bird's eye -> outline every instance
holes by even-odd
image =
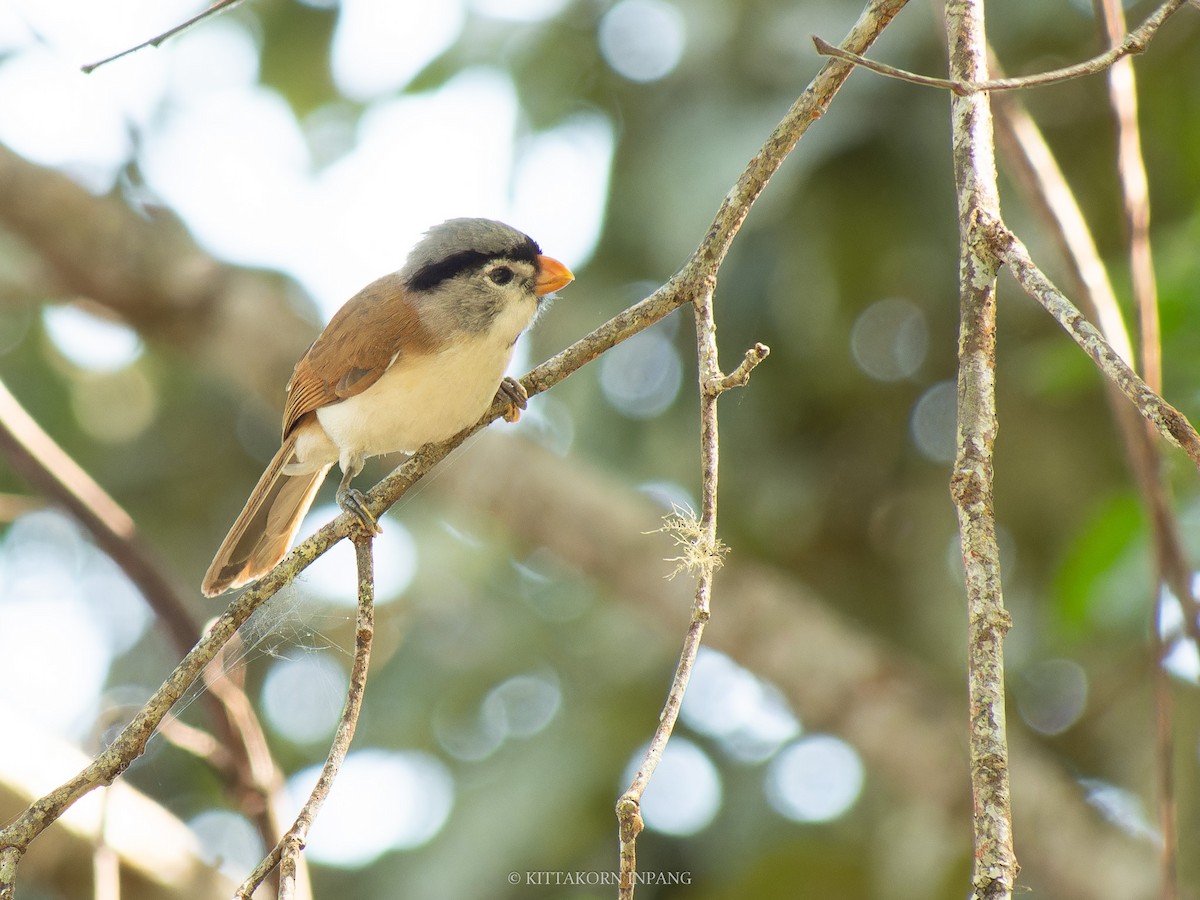
[[[488,276],[496,285],[504,285],[510,283],[515,276],[514,270],[506,266],[499,266],[488,272]]]

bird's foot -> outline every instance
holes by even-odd
[[[519,381],[507,376],[502,381],[497,392],[497,398],[510,404],[508,409],[504,414],[505,420],[511,423],[520,420],[521,411],[527,408],[528,400],[528,394],[524,386]]]
[[[364,495],[356,489],[351,487],[338,488],[335,497],[336,501],[342,510],[354,516],[358,521],[367,535],[373,537],[381,533],[382,529],[378,524],[374,516],[367,507]]]

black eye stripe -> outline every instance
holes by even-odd
[[[529,239],[526,243],[501,253],[472,250],[460,251],[435,262],[430,263],[417,270],[409,279],[409,285],[412,289],[420,291],[432,289],[443,282],[468,272],[481,270],[486,264],[493,261],[526,262],[536,265],[536,261],[540,251],[536,243]]]

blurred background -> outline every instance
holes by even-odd
[[[840,41],[861,10],[854,2],[605,0],[257,0],[84,76],[78,68],[140,42],[200,11],[195,0],[9,0],[0,6],[0,379],[44,429],[128,511],[201,624],[222,609],[197,591],[202,571],[276,445],[284,385],[294,361],[340,303],[371,279],[397,268],[425,227],[454,215],[496,216],[529,233],[578,277],[520,344],[513,372],[519,375],[653,290],[686,260],[736,176],[820,66],[809,36]],[[753,210],[721,273],[716,307],[725,368],[758,340],[773,350],[748,386],[723,399],[719,536],[732,548],[678,731],[645,798],[638,898],[956,898],[966,895],[971,863],[961,567],[948,482],[954,449],[957,235],[946,95],[858,72],[803,140]],[[666,580],[675,548],[658,529],[673,504],[696,507],[699,483],[693,326],[684,308],[534,399],[518,426],[494,425],[388,513],[377,548],[378,634],[359,736],[306,850],[317,897],[612,897],[617,845],[613,807],[654,727],[689,617],[689,576]],[[1200,839],[1197,784],[1200,657],[1175,604],[1156,622],[1148,529],[1095,368],[1038,306],[1001,279],[996,507],[1012,629],[1007,642],[1016,839],[1022,884],[1044,897],[1157,897],[1159,847],[1153,629],[1168,643],[1180,846]],[[169,672],[179,655],[120,568],[0,459],[0,701],[9,747],[0,762],[4,819],[78,768],[60,741],[94,754]],[[288,822],[317,776],[343,699],[354,638],[353,554],[342,545],[252,620],[229,670],[252,698],[287,786],[278,807]],[[1195,421],[1200,414],[1200,154],[1200,21],[1191,8],[1174,17],[1137,64],[1163,322],[1166,397]],[[1032,91],[1023,97],[1067,173],[1122,298],[1129,294],[1112,120],[1102,76]],[[208,763],[159,736],[124,779],[181,824],[180,847],[240,881],[264,851],[257,828]],[[1087,59],[1103,46],[1090,1],[992,5],[991,40],[1011,75]],[[917,72],[946,72],[940,9],[917,1],[888,28],[871,55]],[[20,886],[24,899],[92,896],[87,837],[59,851],[33,846]],[[1004,175],[1005,217],[1053,277],[1065,277],[1054,239]],[[1183,454],[1164,453],[1184,541],[1200,555],[1200,490]],[[134,849],[124,858],[128,896],[191,896],[161,863],[138,868]],[[195,728],[212,729],[196,691],[175,712]],[[1185,853],[1180,871],[1187,897],[1200,888],[1200,859]],[[329,485],[303,533],[334,516]],[[399,461],[373,461],[357,482],[365,489]]]

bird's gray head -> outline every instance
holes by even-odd
[[[454,218],[431,228],[410,253],[400,275],[411,288],[418,291],[427,291],[450,279],[469,271],[477,270],[490,261],[498,259],[527,263],[536,266],[540,248],[529,236],[499,221],[481,218]]]

